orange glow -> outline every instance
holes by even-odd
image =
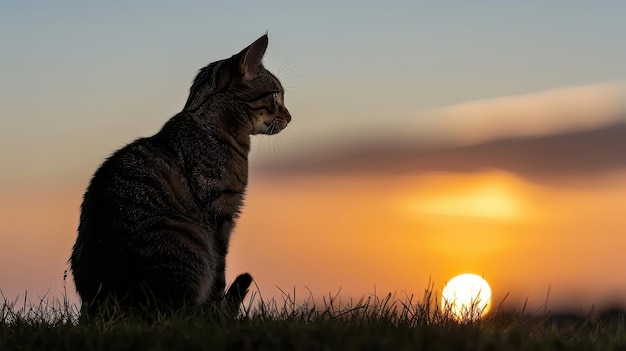
[[[458,179],[448,181],[455,184],[444,189],[438,187],[415,194],[415,200],[407,202],[410,209],[419,213],[425,214],[455,216],[462,216],[508,220],[519,219],[523,214],[521,199],[517,195],[515,189],[519,182],[513,176],[503,173],[496,173],[488,176],[482,175],[472,177],[465,176],[461,184]]]
[[[392,176],[304,175],[271,178],[261,174],[252,177],[242,215],[233,234],[227,267],[227,281],[245,270],[252,274],[263,298],[281,297],[277,287],[287,291],[297,290],[299,299],[307,298],[310,290],[317,298],[341,290],[341,295],[358,298],[375,292],[422,295],[429,282],[440,292],[446,280],[462,272],[470,271],[489,276],[496,305],[508,293],[507,303],[518,304],[529,298],[528,308],[543,304],[547,288],[551,288],[551,305],[575,302],[579,306],[599,305],[608,294],[626,290],[626,271],[614,268],[624,266],[623,249],[626,245],[624,207],[626,195],[626,172],[546,185],[533,184],[510,173],[488,171],[481,173],[418,173]],[[51,286],[50,295],[60,296],[62,277],[75,235],[83,183],[70,187],[55,187],[2,193],[2,219],[0,223],[0,262],[5,269],[0,270],[0,289],[10,300],[27,290],[32,297],[43,295]],[[481,203],[476,212],[468,207]]]

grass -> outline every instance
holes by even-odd
[[[373,295],[357,301],[341,301],[338,295],[328,295],[317,303],[312,296],[300,303],[296,302],[295,293],[282,293],[282,299],[264,300],[254,293],[235,319],[226,314],[176,313],[169,315],[157,315],[151,322],[131,317],[118,316],[80,320],[78,307],[64,301],[41,299],[36,303],[25,302],[23,306],[18,308],[16,302],[5,299],[0,309],[0,350],[284,350],[604,350],[626,350],[626,330],[623,314],[615,313],[612,318],[589,317],[565,322],[545,311],[539,316],[529,316],[522,312],[509,312],[496,308],[487,318],[461,321],[440,309],[431,289],[427,289],[422,299],[406,296],[399,298],[390,294],[381,298]]]

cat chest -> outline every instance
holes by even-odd
[[[236,191],[223,191],[214,198],[211,202],[212,211],[215,215],[232,218],[237,216],[243,203],[243,191],[240,192]]]

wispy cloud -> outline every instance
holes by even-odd
[[[493,141],[472,145],[445,148],[425,149],[409,143],[365,144],[356,144],[337,149],[332,153],[319,153],[266,165],[265,170],[279,172],[291,171],[309,173],[391,174],[420,171],[472,172],[485,169],[501,169],[534,179],[545,179],[569,175],[588,175],[626,169],[626,123],[618,123],[591,130],[563,133],[542,136],[524,137]]]
[[[626,83],[612,83],[579,87],[569,87],[551,91],[475,101],[422,112],[427,120],[417,119],[391,133],[379,133],[370,138],[363,138],[336,145],[328,143],[312,149],[306,154],[272,163],[267,169],[318,172],[394,173],[412,171],[442,171],[469,172],[487,168],[502,169],[535,179],[567,175],[584,175],[626,169]]]
[[[571,86],[545,91],[477,100],[418,111],[401,115],[382,115],[378,118],[354,122],[355,118],[344,118],[340,116],[332,124],[296,120],[288,131],[294,138],[278,137],[284,140],[284,156],[302,157],[305,153],[333,154],[346,147],[371,146],[406,144],[429,148],[465,146],[510,138],[543,136],[596,129],[626,120],[626,82],[621,81],[579,86]],[[276,160],[269,148],[259,147],[254,158]]]
[[[422,137],[439,144],[470,144],[505,138],[539,136],[565,132],[595,129],[626,119],[626,82],[619,82],[580,86],[564,87],[559,89],[519,95],[477,100],[450,106],[423,111],[419,113],[420,117],[412,124],[422,124],[422,133],[416,133],[414,137]]]

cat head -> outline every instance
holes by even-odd
[[[228,59],[214,62],[200,70],[190,90],[190,95],[183,111],[202,115],[202,109],[211,109],[218,105],[222,108],[231,109],[225,118],[231,118],[227,123],[241,129],[248,134],[276,134],[286,127],[292,118],[284,103],[284,90],[279,80],[262,66],[262,59],[268,44],[267,34],[261,37],[237,54]]]

